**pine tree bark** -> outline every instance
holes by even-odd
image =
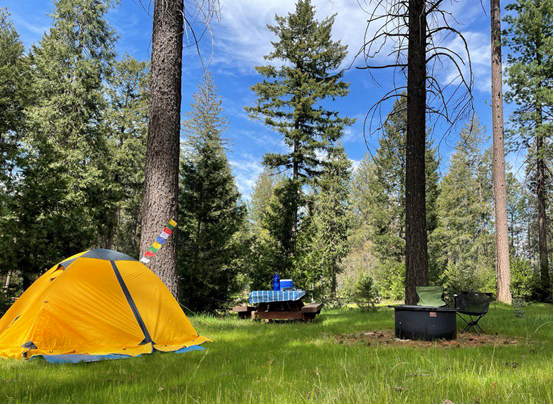
[[[166,222],[173,218],[177,219],[178,180],[180,148],[180,116],[183,37],[183,0],[155,0],[153,22],[151,70],[149,106],[149,118],[147,144],[141,241],[141,256],[145,252],[162,230]],[[151,261],[149,266],[162,280],[174,296],[178,297],[177,252],[177,239],[178,233],[176,229],[164,245],[158,256]]]
[[[545,187],[545,168],[544,153],[543,149],[544,145],[544,139],[538,129],[543,125],[543,119],[542,106],[539,101],[536,106],[536,139],[537,179],[537,204],[539,243],[539,261],[541,286],[540,297],[542,301],[552,300],[552,297],[549,297],[551,292],[551,284],[549,270],[549,261],[547,241],[546,196]],[[535,60],[538,66],[542,66],[542,59],[541,55],[537,50]],[[536,50],[540,49],[541,43],[535,43]]]
[[[417,304],[416,286],[424,286],[429,284],[426,215],[425,163],[426,127],[426,45],[427,24],[425,6],[426,0],[409,0],[409,7],[407,106],[407,120],[408,124],[406,140],[406,245],[406,271],[405,302],[409,305]]]
[[[490,4],[491,26],[491,73],[493,140],[493,183],[495,218],[496,256],[497,298],[500,302],[511,303],[510,282],[511,282],[510,271],[507,211],[507,193],[506,186],[504,140],[503,117],[502,71],[500,9],[500,0],[491,0]]]
[[[545,165],[543,155],[543,144],[544,142],[542,136],[538,134],[536,140],[537,152],[537,192],[538,216],[539,250],[540,277],[541,281],[541,290],[540,292],[542,301],[548,301],[550,286],[549,263],[547,241],[546,213],[545,177]]]

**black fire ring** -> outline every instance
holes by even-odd
[[[453,340],[457,338],[456,315],[457,310],[452,308],[421,306],[406,305],[392,306],[395,310],[395,334],[396,338],[404,339],[430,341],[439,340]]]

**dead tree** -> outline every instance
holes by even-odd
[[[193,37],[192,44],[198,48],[199,37],[194,33],[193,24],[198,20],[204,24],[204,33],[209,27],[209,21],[219,12],[217,0],[195,0],[191,5],[191,10],[187,10],[183,0],[154,0],[152,47],[149,97],[148,130],[141,232],[141,256],[146,251],[170,219],[177,219],[179,162],[180,152],[181,90],[183,43],[186,26]],[[177,230],[164,245],[163,251],[157,258],[151,261],[149,266],[161,279],[175,296],[178,297],[177,251]]]
[[[497,298],[500,302],[511,303],[510,284],[511,280],[510,275],[509,245],[508,232],[507,205],[507,189],[505,169],[504,129],[503,114],[502,73],[501,43],[500,0],[490,0],[491,33],[491,82],[493,137],[493,185],[495,221],[496,257]]]
[[[386,122],[381,113],[382,108],[389,100],[407,96],[406,106],[408,126],[406,136],[406,260],[406,275],[405,298],[406,304],[415,304],[417,300],[415,287],[429,284],[425,190],[425,153],[426,135],[441,119],[447,123],[447,129],[441,140],[445,137],[459,120],[468,116],[473,109],[471,61],[467,44],[462,34],[452,26],[456,21],[450,12],[442,8],[443,0],[376,0],[361,8],[369,14],[364,43],[357,56],[363,56],[364,65],[357,68],[367,70],[376,84],[372,71],[379,69],[392,69],[393,89],[385,93],[380,100],[370,107],[364,123],[364,134],[367,125],[370,135],[382,129]],[[452,66],[455,73],[447,82],[436,73],[448,65]],[[453,40],[459,42],[465,54],[461,55],[450,47]],[[376,55],[384,56],[392,61],[379,64],[372,62]]]

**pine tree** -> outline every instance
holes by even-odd
[[[511,281],[510,289],[515,296],[533,300],[540,299],[540,269],[533,265],[536,260],[535,247],[539,244],[536,240],[537,232],[531,232],[529,225],[536,224],[535,195],[524,182],[519,181],[517,177],[512,172],[507,171],[507,188],[508,228],[509,232],[511,261],[510,263]]]
[[[371,238],[372,232],[373,203],[376,198],[380,188],[375,172],[375,164],[371,155],[366,153],[352,174],[349,193],[350,211],[350,230],[348,238],[348,255],[343,259],[342,264],[345,273],[340,277],[339,282],[346,290],[354,291],[356,282],[368,275],[375,277],[376,258]]]
[[[352,232],[350,239],[351,250],[363,249],[369,240],[369,236],[371,232],[371,223],[373,203],[377,197],[378,188],[375,165],[371,156],[366,153],[353,174],[350,191],[350,195],[352,218]]]
[[[300,271],[310,268],[308,273],[309,279],[305,283],[313,295],[333,300],[337,299],[337,277],[342,270],[340,266],[342,259],[348,254],[348,238],[350,223],[349,189],[351,164],[346,155],[340,143],[329,155],[324,171],[316,186],[309,231],[302,232],[308,241],[302,255],[306,258],[300,258]]]
[[[403,293],[405,266],[405,242],[406,238],[405,221],[406,146],[407,118],[405,99],[401,98],[394,102],[392,111],[389,115],[374,158],[374,172],[376,181],[371,192],[372,196],[370,207],[371,240],[374,254],[379,260],[380,265],[377,271],[376,278],[383,294],[398,299]],[[430,234],[436,226],[436,201],[438,193],[438,163],[436,150],[428,140],[426,150],[426,200],[427,230]],[[435,272],[434,257],[432,254],[430,260],[433,278]]]
[[[405,89],[407,120],[410,124],[406,129],[406,157],[405,208],[406,212],[405,265],[406,272],[405,295],[406,304],[416,305],[418,299],[415,287],[428,285],[430,280],[428,242],[426,183],[426,172],[428,133],[427,122],[429,118],[444,119],[451,125],[472,108],[471,86],[473,81],[465,77],[464,57],[444,41],[443,34],[448,33],[467,43],[462,33],[453,27],[447,16],[452,17],[452,13],[444,9],[442,0],[393,0],[385,2],[376,2],[372,11],[368,12],[369,18],[364,35],[364,43],[360,51],[366,63],[358,68],[370,71],[393,68],[392,89],[371,106],[367,115],[380,117],[380,111],[383,104]],[[447,63],[452,63],[457,74],[453,80],[443,85],[435,74]],[[383,52],[387,53],[380,63],[375,64],[376,57]],[[443,98],[444,93],[451,93],[446,89],[456,83],[452,94]],[[468,76],[472,76],[470,65]]]
[[[11,261],[13,254],[9,251],[14,247],[13,230],[13,213],[9,211],[14,204],[14,187],[20,178],[20,166],[24,150],[21,142],[24,129],[24,110],[29,101],[30,86],[28,62],[23,44],[16,30],[11,21],[9,12],[5,9],[0,9],[0,248],[4,254],[0,255],[0,275],[6,274],[6,282],[0,286],[0,301],[1,303],[3,290],[10,290],[10,281],[14,279],[12,275],[16,269]]]
[[[249,205],[249,215],[251,223],[255,230],[255,233],[259,233],[262,228],[262,222],[264,214],[267,210],[275,189],[280,180],[284,180],[276,172],[265,167],[256,180],[251,197],[251,201]]]
[[[29,88],[28,65],[24,47],[18,33],[10,20],[10,15],[7,9],[0,9],[0,185],[0,195],[4,192],[15,175],[17,164],[17,159],[20,153],[20,144],[24,122],[23,111],[28,101]]]
[[[104,17],[110,6],[108,1],[90,0],[60,0],[55,3],[52,27],[37,46],[33,46],[30,55],[32,83],[32,103],[25,108],[26,128],[24,142],[28,149],[21,167],[22,180],[17,185],[12,214],[12,235],[18,247],[12,251],[14,267],[23,271],[24,288],[29,285],[33,276],[50,264],[90,247],[95,240],[95,226],[93,220],[96,210],[102,209],[100,196],[96,193],[101,177],[98,165],[106,153],[105,128],[102,120],[105,104],[103,83],[110,71],[114,56],[113,45],[116,36]]]
[[[149,89],[149,103],[147,143],[143,205],[141,223],[141,254],[145,252],[159,234],[161,227],[169,220],[177,217],[178,212],[180,140],[181,96],[184,20],[185,21],[184,0],[155,0],[153,9],[152,48]],[[150,268],[159,276],[175,297],[179,297],[178,266],[177,260],[179,227],[165,244],[163,254],[150,264]],[[210,11],[202,10],[204,17]]]
[[[286,63],[278,67],[274,65],[259,66],[255,69],[264,77],[264,81],[251,87],[258,97],[255,106],[245,108],[251,117],[260,120],[283,136],[284,142],[291,150],[287,153],[269,153],[264,156],[264,163],[267,167],[284,171],[290,171],[291,183],[283,189],[297,194],[293,196],[283,196],[287,200],[284,204],[292,204],[288,226],[293,230],[289,233],[292,241],[282,241],[283,246],[290,245],[292,251],[283,254],[295,256],[295,240],[299,224],[299,210],[304,203],[302,196],[302,185],[308,183],[321,174],[322,161],[317,154],[332,147],[342,134],[344,127],[352,124],[353,120],[339,116],[338,112],[327,109],[323,102],[327,100],[347,96],[349,84],[342,81],[343,72],[337,70],[347,54],[345,45],[331,39],[331,32],[334,21],[334,16],[327,18],[320,22],[315,19],[315,10],[309,0],[299,0],[296,5],[296,11],[285,17],[276,16],[276,25],[267,27],[277,36],[277,41],[273,42],[273,51],[264,58],[273,61],[282,61]]]
[[[425,0],[409,0],[406,8],[407,20],[407,81],[406,85],[407,93],[406,101],[407,120],[410,124],[406,129],[406,174],[405,189],[406,210],[405,269],[406,278],[405,289],[405,303],[413,305],[417,303],[416,286],[429,285],[429,265],[426,202],[426,138],[427,134],[426,121],[426,114],[428,110],[427,90],[429,70],[427,63],[433,57],[428,55],[427,48],[429,39],[429,20],[433,15],[432,10],[438,8],[440,3],[430,3]]]
[[[148,99],[148,89],[147,84],[149,68],[147,62],[141,62],[125,54],[122,60],[114,63],[113,74],[109,81],[107,91],[109,103],[105,115],[107,126],[107,154],[101,163],[102,177],[101,189],[97,191],[104,195],[104,210],[97,213],[96,221],[98,222],[101,244],[107,248],[122,251],[134,257],[139,257],[141,207],[143,194],[144,172],[144,158],[146,147]]]
[[[552,221],[547,219],[547,201],[553,190],[547,187],[551,180],[552,172],[547,169],[547,163],[552,153],[552,139],[553,77],[552,2],[548,0],[518,0],[506,7],[510,13],[504,19],[508,26],[504,34],[506,42],[511,52],[508,54],[507,83],[510,89],[506,94],[507,101],[515,103],[517,108],[511,117],[511,141],[518,148],[525,147],[529,148],[528,165],[533,168],[535,174],[538,244],[542,297],[544,301],[551,293],[551,262],[549,258],[552,248],[550,234]]]
[[[491,89],[493,148],[493,176],[495,231],[495,241],[496,259],[495,263],[497,284],[497,299],[501,302],[511,304],[510,282],[510,267],[509,244],[507,209],[507,203],[504,124],[503,103],[502,72],[501,20],[500,15],[500,0],[490,0],[491,38]]]
[[[396,100],[392,111],[389,115],[382,136],[379,140],[379,147],[374,158],[376,175],[379,180],[380,192],[377,196],[376,204],[382,209],[374,213],[373,217],[374,235],[374,242],[381,258],[393,260],[400,262],[404,260],[405,240],[405,209],[406,135],[407,125],[405,104],[404,100]]]
[[[464,128],[460,134],[460,139],[450,160],[450,168],[441,181],[441,191],[437,200],[438,210],[438,226],[432,237],[439,246],[438,264],[442,270],[443,283],[452,294],[463,290],[467,291],[482,290],[494,290],[495,286],[493,223],[492,190],[491,151],[483,152],[484,130],[480,125],[478,120],[475,116]]]
[[[295,273],[294,264],[297,238],[302,232],[304,214],[299,215],[301,226],[294,231],[290,221],[298,207],[299,183],[289,178],[283,178],[276,186],[267,208],[263,215],[261,224],[265,232],[259,243],[259,256],[256,274],[253,280],[253,286],[268,285],[271,280],[273,273],[278,272],[281,278],[293,278]]]
[[[201,311],[212,311],[222,307],[225,303],[238,288],[237,275],[243,270],[237,266],[239,257],[244,251],[241,238],[237,235],[244,225],[246,210],[242,203],[226,155],[226,145],[222,135],[227,127],[227,120],[223,115],[222,103],[211,75],[207,74],[193,97],[192,108],[183,124],[187,139],[184,147],[180,175],[180,192],[179,211],[181,235],[179,242],[179,271],[181,286],[181,300],[189,309]]]
[[[508,168],[507,175],[507,204],[510,246],[510,252],[513,257],[525,257],[526,253],[529,248],[526,244],[527,240],[526,233],[529,207],[528,194],[526,188]]]
[[[278,216],[272,217],[271,212],[279,202],[275,195],[276,189],[282,185],[286,179],[273,170],[266,168],[258,177],[253,188],[252,196],[249,211],[250,221],[253,232],[251,263],[248,279],[252,290],[269,289],[273,274],[272,271],[280,271],[279,267],[274,266],[279,257],[278,243],[276,243],[271,235],[270,230],[278,229],[284,223]],[[267,229],[268,225],[271,229]]]

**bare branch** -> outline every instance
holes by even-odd
[[[184,23],[184,32],[187,42],[189,41],[189,29],[193,38],[193,43],[185,46],[185,48],[194,46],[202,66],[204,73],[210,64],[213,57],[214,49],[214,40],[213,33],[211,29],[211,23],[214,18],[220,20],[221,10],[221,6],[219,0],[193,0],[191,8],[186,7],[187,3],[185,1],[185,7],[181,13]],[[199,45],[207,31],[210,35],[212,52],[209,60],[206,66],[205,66]],[[145,12],[152,18],[150,11],[151,0],[146,8],[142,0],[138,0],[138,2]],[[202,33],[196,36],[194,26],[197,22],[203,26]],[[190,12],[192,7],[193,12]]]
[[[448,135],[457,123],[469,115],[473,110],[473,73],[468,44],[462,33],[451,24],[459,24],[450,12],[442,8],[445,0],[427,0],[425,13],[428,23],[426,35],[428,44],[426,51],[426,63],[428,68],[427,81],[427,111],[429,126],[433,129],[440,120],[446,122],[448,126],[440,141]],[[370,106],[364,118],[363,136],[367,146],[367,134],[372,135],[384,128],[388,115],[383,116],[382,109],[391,99],[402,97],[401,91],[406,88],[407,70],[407,31],[409,10],[407,0],[370,0],[371,10],[364,8],[359,1],[360,6],[369,16],[364,35],[364,42],[349,67],[352,67],[361,57],[362,63],[355,68],[367,71],[376,87],[381,87],[381,83],[375,77],[372,72],[391,68],[393,88]],[[460,54],[448,44],[457,38],[462,41],[464,51]],[[446,81],[440,72],[447,66],[452,66],[455,74]],[[375,57],[386,49],[387,62],[380,64],[375,63]],[[395,62],[390,62],[387,58],[392,58]],[[371,27],[375,28],[372,32]]]

